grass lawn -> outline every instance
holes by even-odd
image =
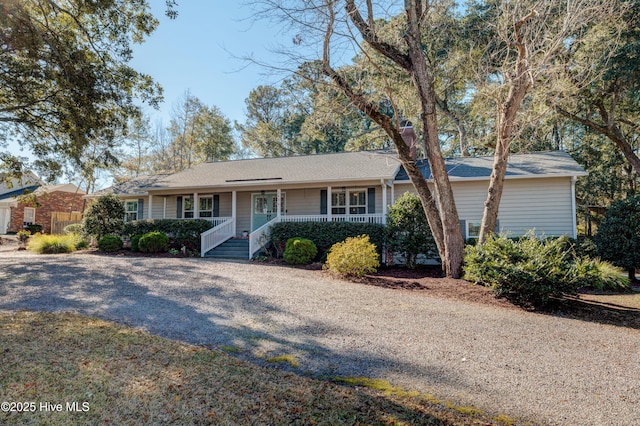
[[[235,358],[224,352],[180,343],[100,320],[68,313],[17,312],[0,315],[0,351],[3,355],[0,370],[0,402],[17,402],[11,407],[27,412],[7,412],[5,403],[0,414],[0,424],[64,425],[73,424],[107,425],[170,424],[342,424],[361,425],[444,424],[467,425],[510,424],[511,420],[504,416],[491,418],[475,407],[462,407],[424,395],[409,393],[383,382],[358,378],[342,378],[333,380],[356,386],[344,386],[331,381],[316,380],[274,369],[263,368]]]

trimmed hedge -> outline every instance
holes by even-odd
[[[317,259],[323,258],[325,253],[335,244],[343,241],[350,237],[356,237],[364,234],[369,236],[370,240],[377,248],[379,255],[383,246],[385,237],[385,229],[383,225],[366,223],[350,222],[282,222],[274,225],[271,229],[270,237],[272,242],[279,254],[283,253],[285,243],[291,238],[304,238],[313,241],[318,250]]]
[[[174,248],[179,249],[183,246],[192,251],[200,251],[200,234],[212,228],[213,224],[210,221],[202,219],[146,219],[144,220],[134,221],[125,223],[122,233],[122,235],[130,238],[137,235],[143,235],[151,232],[158,231],[163,233],[171,238],[170,248]]]
[[[106,252],[112,252],[117,251],[123,248],[123,243],[120,237],[113,235],[106,235],[98,241],[98,250]]]
[[[315,257],[317,253],[317,247],[311,240],[302,238],[292,238],[287,241],[283,259],[289,264],[298,265],[310,263]]]
[[[143,252],[156,253],[164,252],[168,251],[169,239],[167,235],[159,231],[152,231],[140,237],[138,241],[138,249]]]

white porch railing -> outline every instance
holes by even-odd
[[[357,215],[332,215],[330,220],[334,222],[351,222],[368,223],[385,224],[384,215],[380,214],[359,214]],[[280,217],[282,222],[325,222],[329,220],[328,215],[285,215]]]
[[[204,257],[207,252],[221,244],[235,235],[235,219],[231,217],[215,217],[215,221],[211,221],[215,224],[218,223],[217,225],[201,234],[201,257]]]
[[[275,218],[265,224],[254,231],[251,232],[249,238],[249,259],[251,259],[254,255],[264,245],[269,237],[270,229],[274,224],[280,222],[284,216],[276,216]]]

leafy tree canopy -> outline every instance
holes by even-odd
[[[76,0],[14,0],[0,2],[0,141],[17,140],[28,148],[38,159],[35,166],[59,174],[64,163],[70,163],[74,167],[83,167],[82,156],[91,140],[113,141],[118,132],[125,131],[128,118],[139,114],[139,107],[133,102],[136,97],[155,106],[161,99],[161,88],[147,75],[137,72],[128,65],[132,55],[132,44],[141,42],[157,28],[158,22],[151,14],[146,0],[100,0],[96,1]],[[4,152],[0,159],[0,167],[19,172],[19,161]]]

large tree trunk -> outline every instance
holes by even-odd
[[[464,240],[462,236],[459,219],[451,186],[439,142],[436,112],[436,97],[432,78],[428,71],[426,61],[422,49],[420,23],[420,19],[423,13],[420,0],[405,0],[405,7],[407,15],[407,30],[404,36],[412,66],[410,72],[421,101],[425,148],[433,179],[439,204],[444,236],[445,258],[442,259],[447,275],[458,279],[462,274],[462,266],[464,255]]]
[[[517,60],[510,80],[511,84],[505,102],[498,106],[498,127],[496,148],[494,154],[494,162],[480,229],[479,244],[483,244],[489,236],[495,232],[508,162],[510,145],[513,135],[513,129],[516,117],[524,99],[532,84],[529,74],[527,51],[519,31],[526,21],[536,15],[534,11],[516,24],[514,35],[516,39],[513,44],[518,50]]]
[[[350,19],[358,30],[366,43],[407,71],[412,77],[421,98],[425,145],[437,196],[437,204],[433,196],[425,178],[417,167],[401,134],[390,118],[380,113],[377,105],[369,101],[364,95],[354,92],[349,83],[334,71],[330,65],[330,38],[332,34],[335,15],[334,4],[327,0],[327,8],[329,19],[325,35],[323,59],[324,71],[342,90],[356,106],[381,126],[390,137],[396,146],[399,158],[420,197],[427,219],[432,231],[446,275],[457,278],[461,276],[464,244],[451,188],[439,145],[435,105],[435,95],[420,41],[420,17],[423,13],[421,0],[406,0],[405,5],[408,21],[408,29],[405,38],[410,54],[406,54],[396,47],[385,42],[378,37],[375,31],[371,7],[368,8],[369,18],[366,22],[359,12],[354,0],[346,0],[346,10]]]

